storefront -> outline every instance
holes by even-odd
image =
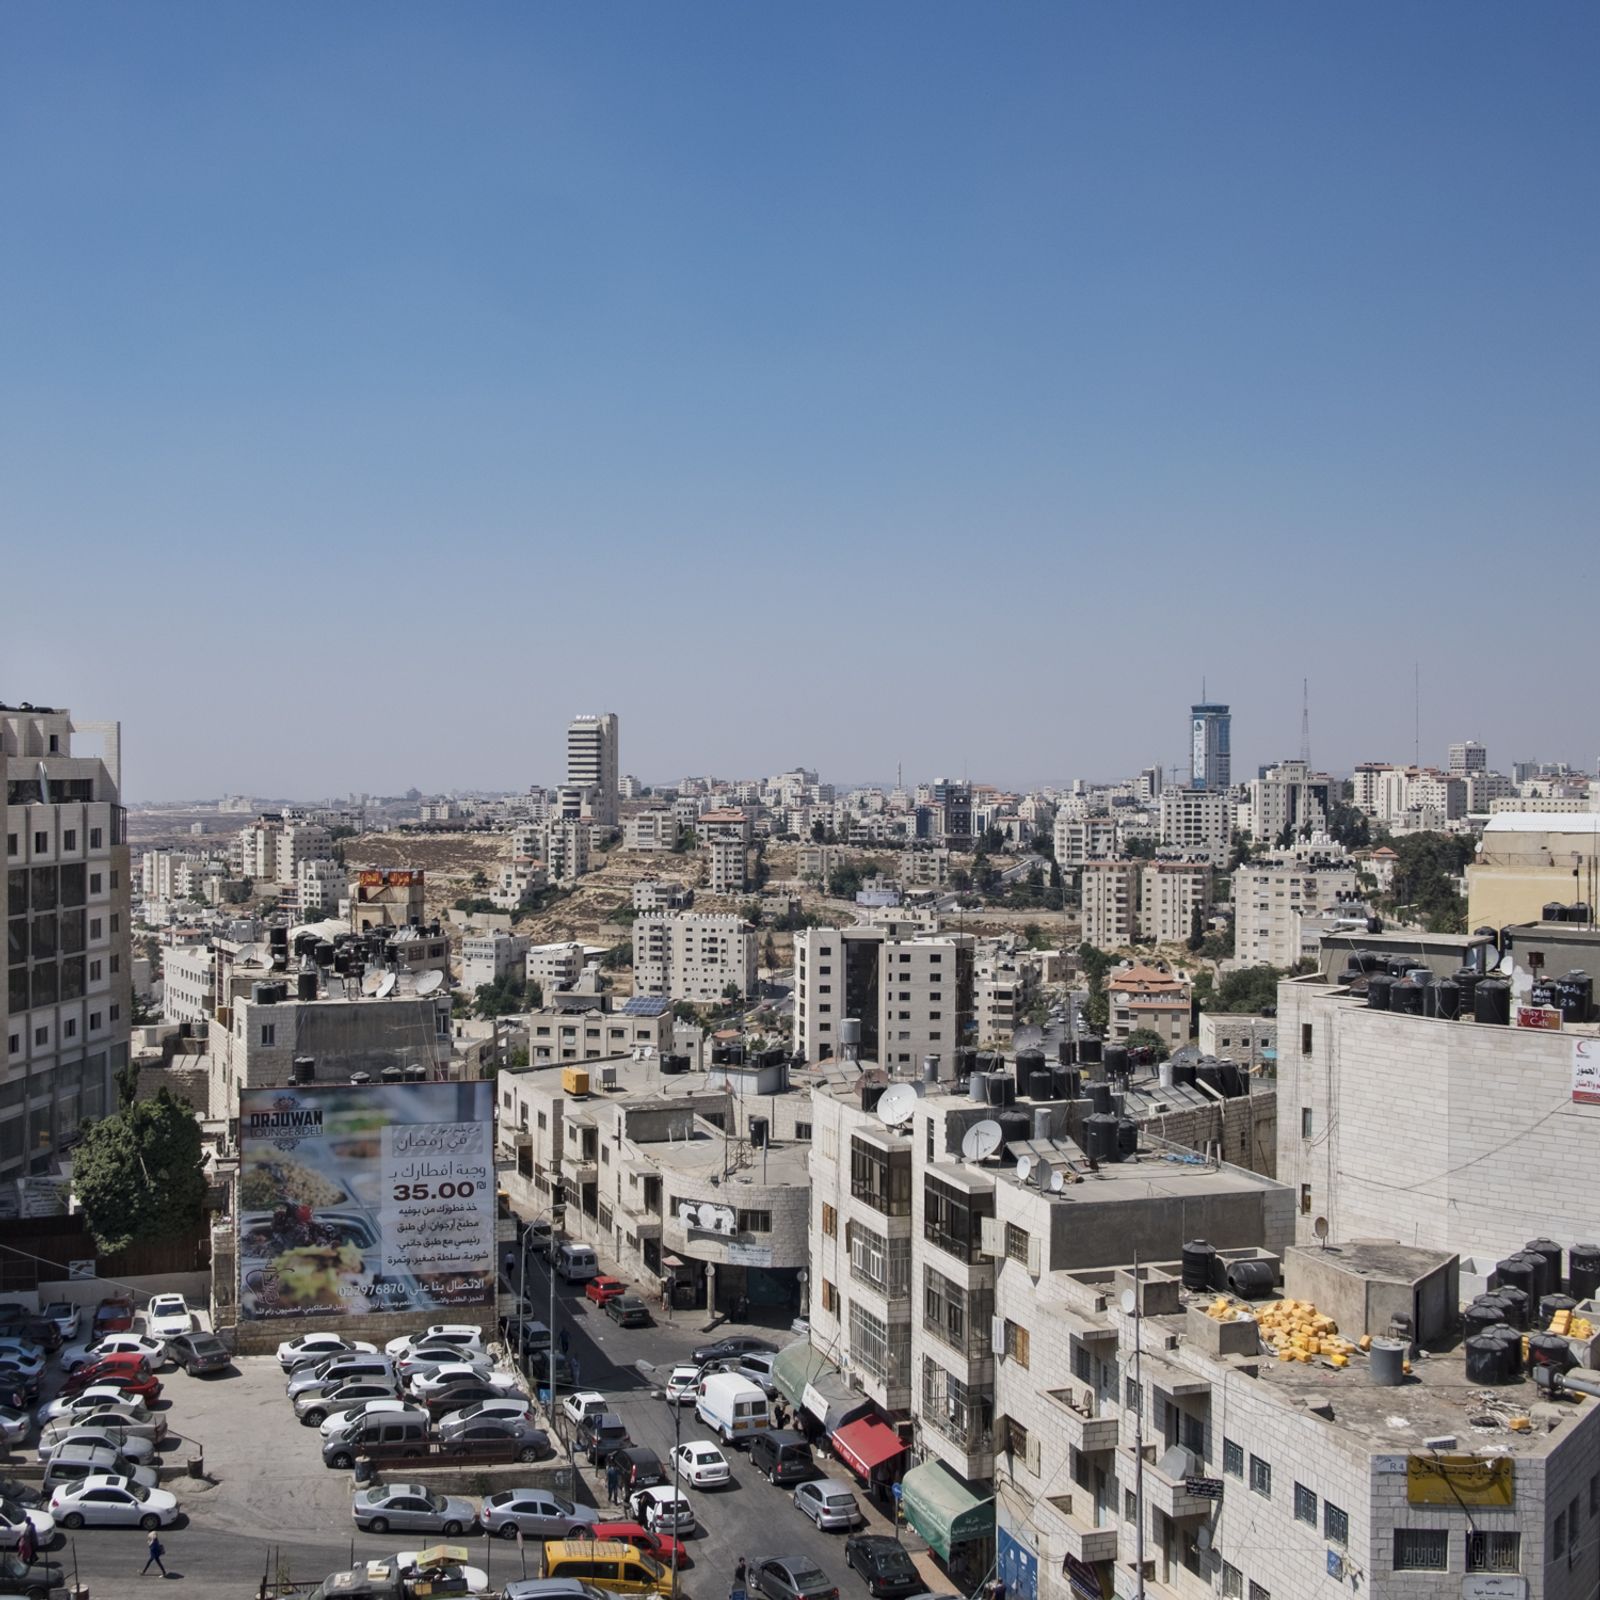
[[[831,1435],[831,1442],[836,1454],[878,1499],[885,1500],[902,1464],[906,1446],[897,1431],[875,1416],[862,1416],[836,1429]]]
[[[907,1471],[901,1483],[901,1508],[906,1522],[920,1534],[965,1594],[982,1580],[993,1564],[995,1533],[995,1499],[977,1495],[937,1460],[929,1460]]]

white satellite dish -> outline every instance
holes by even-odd
[[[1027,1184],[1034,1167],[1034,1158],[1025,1154],[1017,1158],[1015,1172],[1020,1183]]]
[[[1061,1193],[1065,1186],[1065,1175],[1060,1168],[1051,1168],[1047,1187],[1051,1193]]]
[[[1134,1290],[1130,1288],[1123,1290],[1119,1298],[1119,1303],[1123,1312],[1130,1315],[1135,1314],[1137,1307],[1137,1296]]]
[[[1496,969],[1503,975],[1512,975],[1515,969],[1515,960],[1513,952],[1507,951],[1501,958]]]
[[[896,1084],[885,1090],[877,1105],[877,1115],[886,1126],[897,1127],[909,1121],[913,1115],[919,1098],[914,1087],[909,1084]]]
[[[394,994],[398,984],[398,975],[392,971],[382,975],[375,993],[377,998],[384,998]]]
[[[418,980],[415,987],[415,994],[419,997],[433,994],[443,987],[445,982],[445,973],[435,970],[424,973]]]
[[[389,976],[380,970],[374,970],[366,974],[363,979],[362,986],[363,994],[374,997]]]
[[[1003,1130],[998,1122],[986,1119],[978,1122],[969,1128],[963,1136],[961,1151],[963,1158],[970,1161],[982,1161],[993,1155],[1003,1141]]]

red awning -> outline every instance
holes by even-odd
[[[876,1468],[904,1451],[905,1445],[894,1430],[875,1417],[865,1417],[846,1424],[832,1435],[832,1443],[840,1458],[862,1477],[869,1477]]]

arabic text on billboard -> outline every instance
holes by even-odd
[[[473,1082],[328,1086],[246,1091],[241,1095],[239,1207],[240,1310],[245,1319],[417,1311],[486,1305],[494,1293],[495,1185],[492,1146],[492,1083]]]

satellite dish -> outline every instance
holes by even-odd
[[[1201,1551],[1209,1551],[1212,1545],[1212,1536],[1209,1528],[1202,1526],[1196,1530],[1194,1541],[1196,1548]]]
[[[1053,1168],[1050,1172],[1048,1186],[1050,1193],[1061,1193],[1065,1186],[1065,1175],[1061,1169]]]
[[[433,994],[443,987],[445,980],[445,974],[436,970],[424,973],[418,980],[415,987],[415,994],[419,997]]]
[[[1130,1315],[1135,1314],[1137,1307],[1137,1297],[1135,1291],[1130,1288],[1123,1290],[1119,1298],[1119,1304],[1123,1312]]]
[[[1497,969],[1500,973],[1510,976],[1514,971],[1515,964],[1513,952],[1508,951],[1500,958]]]
[[[1025,1154],[1017,1158],[1015,1172],[1019,1182],[1026,1184],[1033,1170],[1035,1160],[1030,1156]]]
[[[362,983],[362,992],[368,996],[375,996],[389,975],[379,971],[373,971],[366,974]]]
[[[877,1114],[884,1124],[891,1127],[900,1126],[909,1121],[914,1113],[918,1097],[915,1088],[909,1084],[896,1084],[885,1090],[877,1105]]]
[[[963,1136],[961,1151],[963,1158],[970,1161],[983,1161],[993,1154],[1003,1141],[1003,1130],[998,1122],[986,1119],[978,1122],[969,1128]]]
[[[1323,1216],[1317,1216],[1313,1222],[1312,1229],[1314,1236],[1320,1241],[1325,1243],[1330,1232],[1328,1219]]]
[[[382,975],[375,993],[377,998],[384,998],[394,994],[398,984],[398,975],[392,971]]]
[[[235,957],[236,962],[241,965],[257,965],[264,961],[258,946],[254,944],[246,944],[239,949]]]

